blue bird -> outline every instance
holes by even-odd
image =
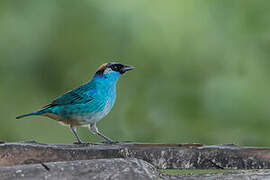
[[[57,98],[40,110],[35,112],[24,114],[15,118],[18,119],[29,116],[35,115],[48,117],[58,121],[63,124],[69,125],[73,133],[79,144],[82,143],[77,133],[76,126],[88,126],[92,133],[96,134],[105,139],[107,142],[112,143],[113,141],[109,138],[102,134],[97,128],[96,123],[107,115],[111,110],[114,104],[116,97],[116,85],[119,77],[127,71],[134,69],[134,67],[114,62],[103,64],[99,67],[93,78],[88,82],[70,91],[65,93]]]

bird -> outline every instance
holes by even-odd
[[[116,62],[109,62],[101,65],[96,72],[91,80],[80,86],[63,94],[55,99],[49,104],[45,106],[40,110],[33,112],[24,114],[16,117],[18,119],[30,116],[44,116],[55,120],[59,122],[64,125],[68,125],[73,133],[77,141],[75,143],[79,144],[83,143],[77,133],[77,127],[79,126],[88,127],[91,132],[105,139],[105,142],[110,143],[116,142],[111,139],[100,132],[97,127],[96,123],[105,117],[111,110],[114,105],[116,98],[116,85],[118,80],[120,76],[124,74],[128,71],[133,69],[136,67],[121,64]]]

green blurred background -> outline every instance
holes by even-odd
[[[0,139],[7,141],[23,141],[34,140],[45,143],[73,143],[74,139],[68,127],[59,125],[56,121],[43,117],[31,117],[21,120],[14,120],[17,115],[37,110],[64,92],[73,88],[90,79],[100,64],[112,60],[136,66],[136,70],[130,72],[121,78],[118,84],[118,96],[112,112],[98,124],[99,129],[105,134],[115,140],[125,141],[158,142],[176,143],[193,142],[212,144],[234,143],[242,145],[270,146],[270,48],[270,1],[241,0],[237,1],[229,0],[217,1],[173,0],[169,1],[159,0],[129,0],[125,1],[89,0],[78,1],[72,0],[48,0],[44,1],[34,0],[0,0],[0,96],[1,102]],[[91,134],[87,128],[79,128],[79,134],[84,141],[104,141],[98,137]]]

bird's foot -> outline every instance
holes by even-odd
[[[134,143],[134,141],[120,141],[122,142],[118,142],[121,143]]]
[[[77,145],[88,144],[81,141],[77,141],[72,143]]]
[[[74,145],[79,145],[83,146],[92,145],[97,145],[97,143],[85,142],[73,142]]]
[[[117,144],[121,142],[117,141],[114,141],[110,140],[112,141],[104,141],[100,143],[109,144]]]
[[[112,141],[105,141],[100,143],[109,144],[123,144],[130,143],[134,143],[134,141],[114,141],[110,140]]]
[[[37,144],[39,142],[32,140],[30,141],[24,141],[24,143],[28,143]]]

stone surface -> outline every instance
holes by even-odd
[[[258,169],[263,168],[270,168],[270,149],[266,148],[259,148],[241,147],[233,145],[206,146],[198,144],[154,144],[132,143],[121,143],[112,145],[108,144],[94,144],[72,145],[49,145],[29,142],[27,143],[8,143],[0,144],[0,166],[24,164],[44,162],[82,160],[106,158],[135,158],[142,159],[150,163],[159,168],[181,169],[196,168],[204,169],[209,168],[217,168],[250,169],[254,168]]]
[[[136,180],[143,179],[147,180],[154,179],[161,179],[157,170],[150,164],[142,160],[134,159],[123,159],[119,158],[117,159],[107,159],[85,160],[80,161],[58,162],[45,163],[41,164],[21,165],[16,166],[0,167],[0,174],[1,180],[46,180],[87,180],[91,179],[96,180],[105,180],[109,179],[126,180]]]
[[[157,168],[184,169],[208,169],[212,168],[221,169],[255,169],[270,168],[270,148],[241,147],[234,145],[223,145],[207,146],[199,144],[161,144],[129,143],[107,144],[99,143],[95,144],[69,145],[50,145],[33,142],[15,143],[10,143],[0,142],[0,180],[21,179],[33,180],[46,179],[58,179],[62,180],[77,179],[123,179],[127,180],[132,179],[157,179],[171,180],[179,179],[188,180],[241,179],[270,179],[270,170],[249,170],[233,172],[203,174],[169,175],[160,172]]]
[[[70,145],[53,145],[41,144],[33,142],[25,142],[23,143],[4,143],[0,144],[0,166],[4,166],[24,164],[39,163],[63,161],[85,160],[111,158],[135,158],[144,160],[152,164],[156,167],[164,169],[192,169],[196,168],[201,169],[207,169],[211,168],[222,169],[255,169],[270,168],[270,148],[263,148],[241,147],[233,145],[223,145],[207,146],[199,144],[157,144],[135,143],[130,143],[106,144],[100,143],[96,144]]]
[[[170,175],[162,173],[153,166],[145,161],[132,158],[125,159],[119,158],[114,158],[112,159],[104,159],[86,160],[62,162],[55,162],[32,164],[25,165],[7,166],[0,167],[0,179],[3,180],[107,180],[111,179],[124,180],[152,180],[150,179],[159,180],[215,180],[219,179],[226,180],[270,180],[270,169],[262,170],[244,170],[232,172],[219,173],[199,174]]]

